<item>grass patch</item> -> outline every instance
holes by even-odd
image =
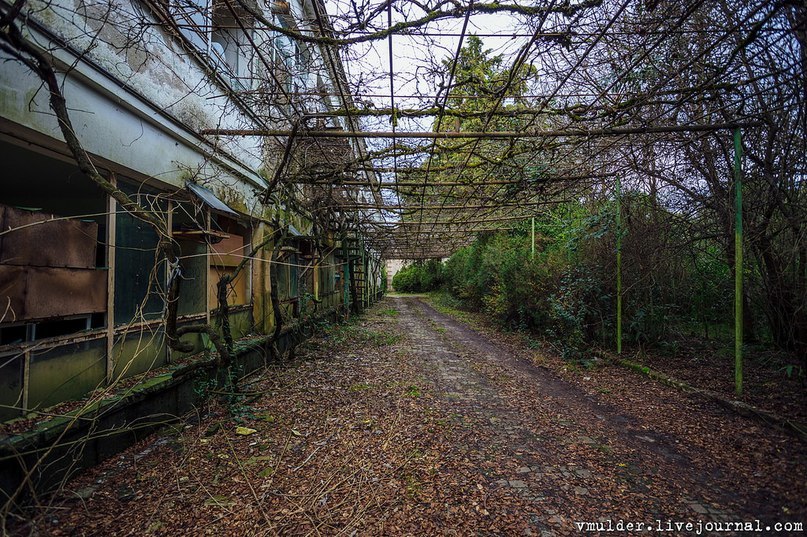
[[[461,301],[449,293],[442,291],[439,291],[428,294],[428,302],[439,312],[452,317],[468,324],[473,324],[473,319],[469,312],[463,310]]]
[[[410,499],[416,499],[420,495],[422,487],[420,482],[411,474],[407,474],[404,478],[406,494]]]
[[[369,345],[377,347],[391,346],[400,341],[404,337],[400,334],[371,329],[366,327],[355,321],[348,321],[348,322],[328,327],[325,332],[327,338],[336,346],[348,346],[352,347],[364,345]]]
[[[379,347],[391,346],[399,342],[404,337],[400,334],[388,332],[383,332],[372,330],[367,330],[366,342],[367,342],[374,346]]]

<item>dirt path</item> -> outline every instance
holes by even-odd
[[[536,366],[536,352],[469,327],[438,312],[421,299],[389,297],[359,322],[314,339],[300,351],[300,361],[270,370],[241,384],[253,397],[250,401],[213,408],[202,422],[135,447],[76,480],[19,530],[44,535],[203,535],[470,535],[580,535],[579,522],[640,523],[671,530],[670,535],[696,534],[675,529],[674,523],[760,522],[761,527],[784,521],[804,521],[807,512],[806,447],[795,439],[628,372],[606,367],[593,371],[564,371],[559,361]],[[237,427],[247,427],[254,432],[239,434]]]

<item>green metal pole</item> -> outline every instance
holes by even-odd
[[[738,127],[734,132],[734,168],[735,190],[735,390],[737,396],[741,396],[743,392],[743,294],[743,246],[742,199],[742,149],[741,132]]]
[[[343,294],[343,306],[348,313],[350,310],[350,294],[349,290],[350,272],[350,257],[349,248],[345,246],[346,257],[346,261],[344,271]]]
[[[534,259],[535,255],[535,219],[533,216],[531,219],[531,259]]]
[[[617,299],[617,342],[617,353],[621,355],[622,349],[622,277],[621,270],[622,254],[621,250],[622,246],[621,213],[621,183],[620,178],[617,174],[616,181],[616,269]]]
[[[363,274],[362,293],[362,306],[366,309],[368,305],[367,296],[367,289],[368,279],[364,240],[362,239],[361,243],[362,253],[362,270]]]

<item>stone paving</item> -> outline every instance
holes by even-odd
[[[658,520],[711,521],[745,520],[764,513],[765,505],[732,505],[732,492],[720,470],[695,461],[679,449],[680,441],[653,425],[642,422],[586,394],[543,369],[521,360],[505,346],[491,341],[415,298],[391,298],[392,305],[401,312],[398,323],[410,352],[421,358],[424,374],[440,397],[441,404],[460,426],[472,431],[464,445],[455,446],[456,456],[468,458],[481,469],[490,486],[503,490],[533,511],[526,535],[556,535],[575,534],[574,521],[617,520],[652,523]]]

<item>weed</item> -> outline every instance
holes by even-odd
[[[369,344],[373,346],[380,347],[390,346],[400,341],[403,337],[399,334],[369,329],[354,321],[349,321],[342,324],[329,327],[326,331],[326,336],[335,346],[342,346],[346,345],[355,346],[365,344]]]
[[[421,485],[413,475],[407,474],[404,479],[405,479],[405,483],[406,493],[409,497],[413,499],[417,497],[420,493],[421,489]]]
[[[370,385],[366,383],[358,383],[350,386],[349,389],[350,392],[358,392],[365,391],[370,389]]]
[[[266,412],[255,415],[256,419],[258,419],[268,423],[274,423],[277,419],[273,414]]]
[[[805,371],[801,366],[794,364],[789,364],[779,370],[784,371],[784,372],[788,379],[795,377],[798,378],[803,378],[805,375]]]
[[[418,386],[414,385],[409,385],[411,386],[408,386],[404,395],[408,397],[411,397],[416,398],[421,396],[421,391]]]
[[[540,340],[535,339],[531,337],[527,337],[527,344],[530,349],[538,349],[542,348],[543,344]]]
[[[268,467],[257,474],[261,477],[265,477],[264,478],[272,476],[274,473],[274,468],[270,467]]]
[[[383,332],[368,330],[366,330],[366,341],[374,346],[379,347],[391,346],[397,343],[402,339],[403,335],[387,332]]]

